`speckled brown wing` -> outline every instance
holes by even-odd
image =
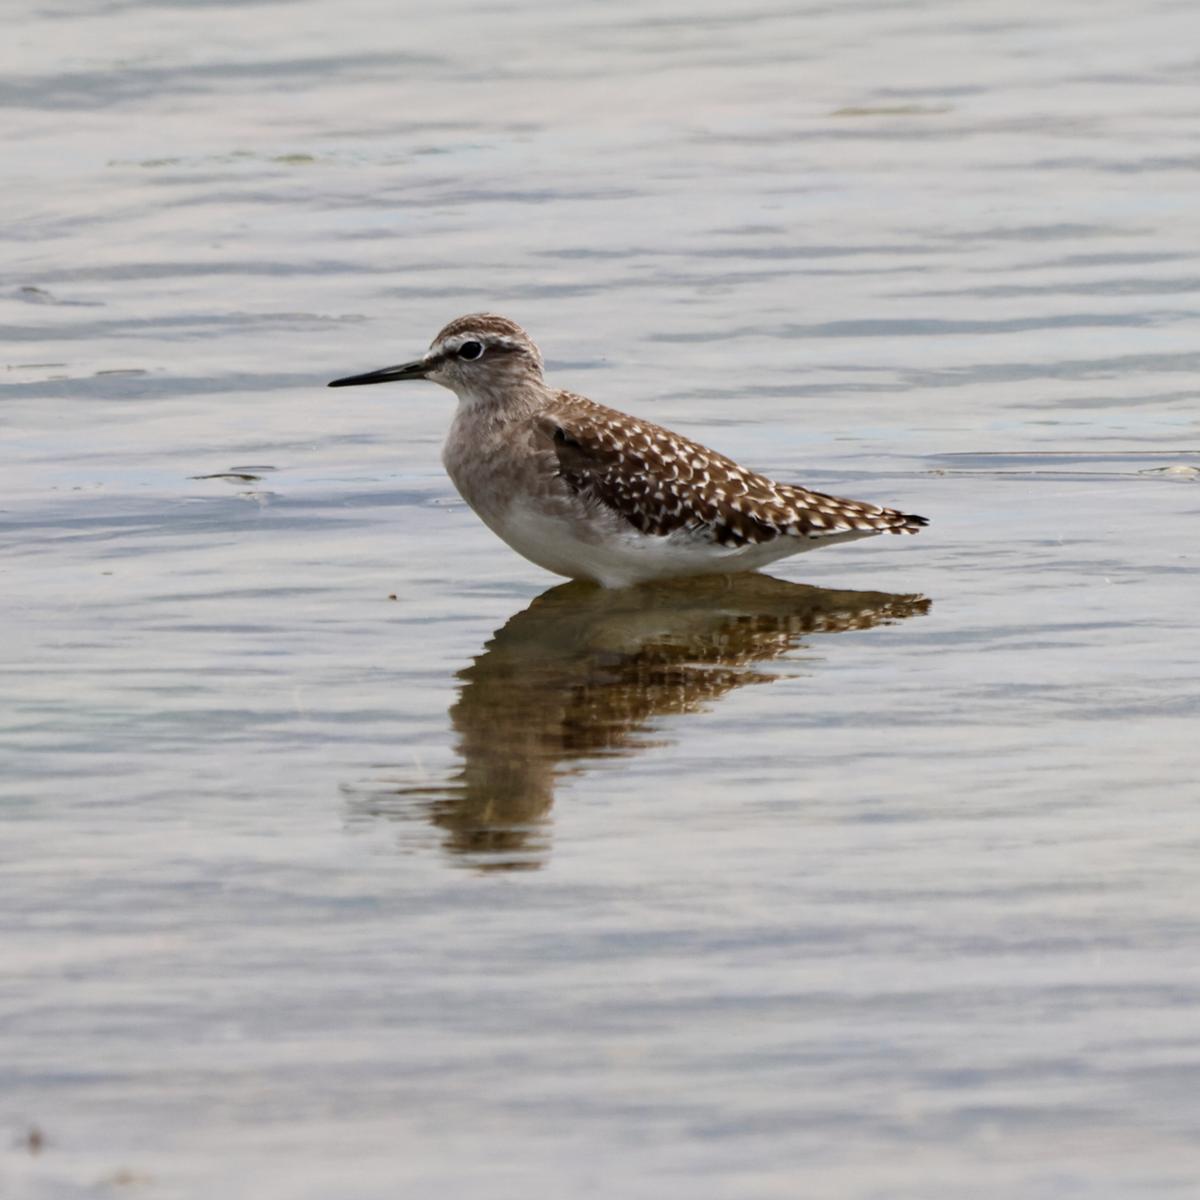
[[[558,402],[539,415],[539,425],[557,457],[560,478],[585,501],[607,507],[645,534],[663,536],[684,531],[731,548],[755,545],[784,536],[814,539],[857,533],[914,533],[928,522],[925,518],[779,483],[745,469],[728,458],[668,430],[569,393],[559,393]]]

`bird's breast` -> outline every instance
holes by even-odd
[[[460,413],[452,425],[443,449],[443,465],[461,496],[489,525],[495,525],[513,503],[561,487],[548,455],[536,452],[529,430],[519,423],[495,424],[472,419]]]

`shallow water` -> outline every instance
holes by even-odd
[[[1200,1165],[1197,781],[1200,219],[1195,202],[1200,16],[1181,3],[726,5],[399,5],[363,0],[242,5],[54,0],[9,16],[0,96],[6,177],[0,305],[3,545],[4,971],[0,978],[0,1195],[288,1198],[450,1196],[1191,1197]],[[554,380],[688,433],[772,474],[931,516],[922,535],[841,546],[778,565],[776,576],[606,593],[556,582],[507,550],[458,502],[437,461],[451,398],[422,384],[329,393],[325,380],[409,357],[452,315],[486,306],[520,319],[544,346]]]

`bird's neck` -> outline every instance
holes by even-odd
[[[541,380],[528,379],[515,386],[509,383],[499,386],[456,390],[458,405],[458,420],[500,425],[529,418],[548,404],[554,394]]]

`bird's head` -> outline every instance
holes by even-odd
[[[440,331],[422,357],[410,362],[332,381],[330,387],[354,386],[415,379],[428,379],[452,390],[464,401],[483,401],[504,396],[529,384],[541,385],[543,366],[541,353],[525,331],[514,322],[498,315],[484,313],[464,316],[453,320]]]

